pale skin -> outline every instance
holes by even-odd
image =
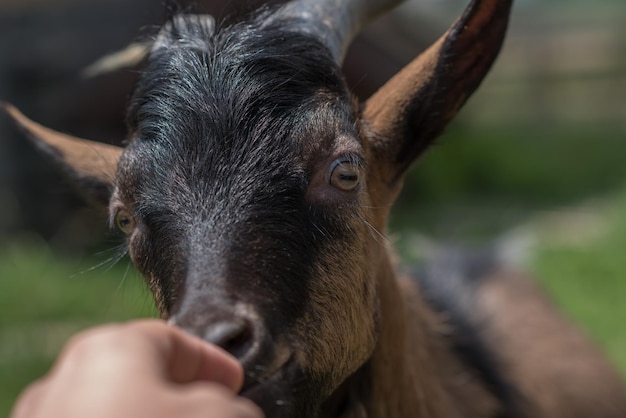
[[[63,350],[49,373],[26,389],[19,398],[10,418],[123,418],[262,418],[263,414],[252,402],[236,395],[243,383],[243,371],[238,362],[226,352],[161,321],[155,320],[142,320],[121,324],[107,325],[87,330],[73,337]]]

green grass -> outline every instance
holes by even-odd
[[[626,215],[626,192],[621,192],[608,207],[603,205],[589,213],[577,222],[575,217],[567,220],[569,231],[580,229],[581,239],[576,239],[576,235],[569,235],[568,242],[555,238],[555,232],[548,229],[544,231],[534,264],[534,268],[543,285],[554,299],[573,320],[582,326],[605,350],[626,377]],[[596,225],[591,227],[582,225],[590,222]]]
[[[10,408],[18,394],[25,385],[44,374],[64,343],[71,335],[84,328],[101,323],[155,315],[151,298],[137,274],[131,269],[127,271],[128,261],[123,261],[109,270],[103,268],[87,271],[97,262],[85,263],[63,260],[57,256],[42,242],[32,237],[26,237],[0,245],[0,416],[8,416]]]

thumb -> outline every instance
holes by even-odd
[[[199,381],[207,381],[221,384],[234,392],[238,392],[241,388],[243,383],[243,369],[237,360],[223,349],[184,332],[179,329],[158,320],[144,320],[129,323],[127,327],[136,327],[153,342],[153,347],[158,351],[155,360],[159,363],[157,366],[169,381],[177,383],[189,383]]]

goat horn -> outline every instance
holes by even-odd
[[[82,76],[85,78],[91,78],[106,74],[111,73],[124,68],[133,67],[137,65],[147,56],[150,49],[150,44],[137,42],[138,43],[132,43],[122,50],[104,56],[99,59],[87,67],[82,72]]]
[[[303,22],[302,31],[315,36],[323,42],[330,50],[337,63],[342,62],[348,47],[353,39],[364,26],[376,17],[391,8],[402,2],[404,0],[294,0],[284,5],[273,17],[283,20],[288,19]],[[271,23],[275,19],[270,19]]]

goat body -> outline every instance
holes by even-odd
[[[383,236],[390,207],[401,188],[403,176],[413,161],[425,151],[482,81],[500,50],[507,24],[511,0],[475,0],[445,35],[361,105],[350,97],[339,68],[347,44],[363,24],[396,2],[295,0],[231,25],[216,24],[210,15],[179,15],[164,27],[146,50],[146,66],[134,90],[128,113],[128,146],[123,149],[65,136],[31,122],[10,105],[3,106],[28,137],[65,168],[91,200],[110,209],[111,222],[127,234],[130,257],[146,279],[163,318],[232,352],[243,364],[247,378],[241,394],[257,402],[269,417],[626,417],[626,397],[623,383],[592,344],[562,318],[527,278],[489,262],[476,269],[446,258],[411,278],[398,275]]]

